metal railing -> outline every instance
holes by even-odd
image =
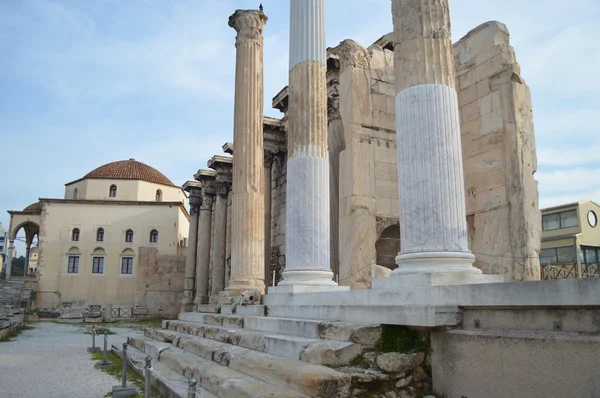
[[[113,319],[114,318],[132,318],[133,316],[133,308],[113,308],[111,314]]]
[[[573,264],[551,265],[549,264],[545,265],[541,264],[540,267],[541,279],[544,280],[569,279],[575,279],[580,278],[580,274],[577,263]],[[581,278],[589,278],[600,277],[600,264],[594,263],[583,263],[581,266]]]
[[[37,309],[36,310],[36,314],[37,314],[39,318],[59,318],[61,314],[61,309],[59,308],[39,308]]]

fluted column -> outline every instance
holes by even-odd
[[[231,184],[223,181],[216,182],[215,214],[213,258],[212,287],[211,296],[218,296],[220,292],[225,289],[226,261],[226,239],[227,217],[227,198]]]
[[[207,304],[208,300],[210,253],[212,218],[212,208],[215,192],[213,186],[204,186],[202,189],[202,202],[200,207],[198,233],[197,251],[196,288],[196,296],[194,302],[196,304]]]
[[[265,245],[264,243],[265,251],[264,262],[265,272],[265,285],[269,286],[272,277],[270,272],[271,248],[271,214],[272,216],[271,205],[272,181],[271,182],[272,169],[272,165],[275,154],[269,150],[264,150],[264,157],[265,161],[264,166],[265,190],[265,216],[264,220],[265,224]]]
[[[246,289],[257,289],[264,293],[264,241],[265,237],[264,220],[264,170],[263,147],[263,42],[262,32],[267,20],[266,15],[260,11],[252,10],[237,10],[229,19],[229,25],[236,30],[236,66],[234,120],[234,141],[235,155],[233,163],[232,208],[232,258],[230,283],[227,289],[232,296]]]
[[[396,108],[401,228],[401,251],[396,258],[398,268],[393,273],[400,274],[456,272],[470,274],[481,274],[480,270],[473,267],[474,257],[468,249],[462,160],[457,95],[454,85],[455,80],[448,4],[448,0],[393,0],[392,5],[395,39]]]
[[[186,263],[184,287],[184,293],[182,303],[182,312],[189,312],[193,311],[194,295],[194,288],[195,272],[197,245],[197,240],[200,208],[201,202],[201,193],[199,189],[191,189],[189,194],[190,210],[190,220],[188,238],[188,250],[186,259]]]
[[[325,0],[291,0],[290,27],[290,63],[289,88],[287,188],[286,209],[286,269],[278,286],[306,285],[311,286],[338,286],[333,280],[330,262],[330,243],[329,158],[327,138],[327,107],[325,21]]]

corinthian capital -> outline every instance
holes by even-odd
[[[238,34],[236,38],[237,42],[248,40],[257,40],[261,42],[264,40],[262,35],[263,29],[268,19],[266,15],[262,11],[254,10],[236,10],[234,14],[229,17],[229,26],[235,29]]]
[[[200,190],[198,189],[193,189],[195,190],[190,190],[189,198],[190,208],[190,214],[192,215],[196,215],[199,213],[200,207],[202,203],[202,195]]]

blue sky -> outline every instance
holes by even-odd
[[[0,156],[3,167],[0,195],[0,220],[6,228],[10,220],[6,210],[21,209],[41,197],[64,197],[64,185],[104,163],[133,157],[158,169],[179,185],[187,180],[214,154],[221,154],[221,144],[232,139],[235,33],[227,24],[228,17],[237,8],[257,8],[260,0],[104,0],[88,1],[66,0],[0,1]],[[454,42],[482,22],[497,20],[507,24],[524,78],[532,90],[539,167],[538,174],[541,207],[589,198],[600,202],[600,95],[600,41],[600,3],[596,0],[570,0],[567,7],[563,0],[507,0],[492,2],[477,0],[450,0]],[[366,46],[392,30],[390,0],[327,0],[328,46],[332,46],[349,37]],[[269,20],[265,29],[265,114],[276,117],[282,115],[270,106],[272,97],[287,83],[289,2],[284,0],[263,0]]]

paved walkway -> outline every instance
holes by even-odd
[[[94,363],[91,359],[91,354],[87,353],[87,347],[91,346],[91,335],[82,333],[82,325],[71,325],[41,322],[31,324],[35,329],[24,331],[17,337],[8,342],[0,343],[0,398],[89,398],[104,397],[107,392],[111,391],[112,386],[120,383],[115,378],[94,368]],[[109,345],[123,342],[126,336],[140,333],[132,330],[111,327],[111,331],[117,334],[108,336]],[[102,344],[103,335],[96,339],[97,344]]]

